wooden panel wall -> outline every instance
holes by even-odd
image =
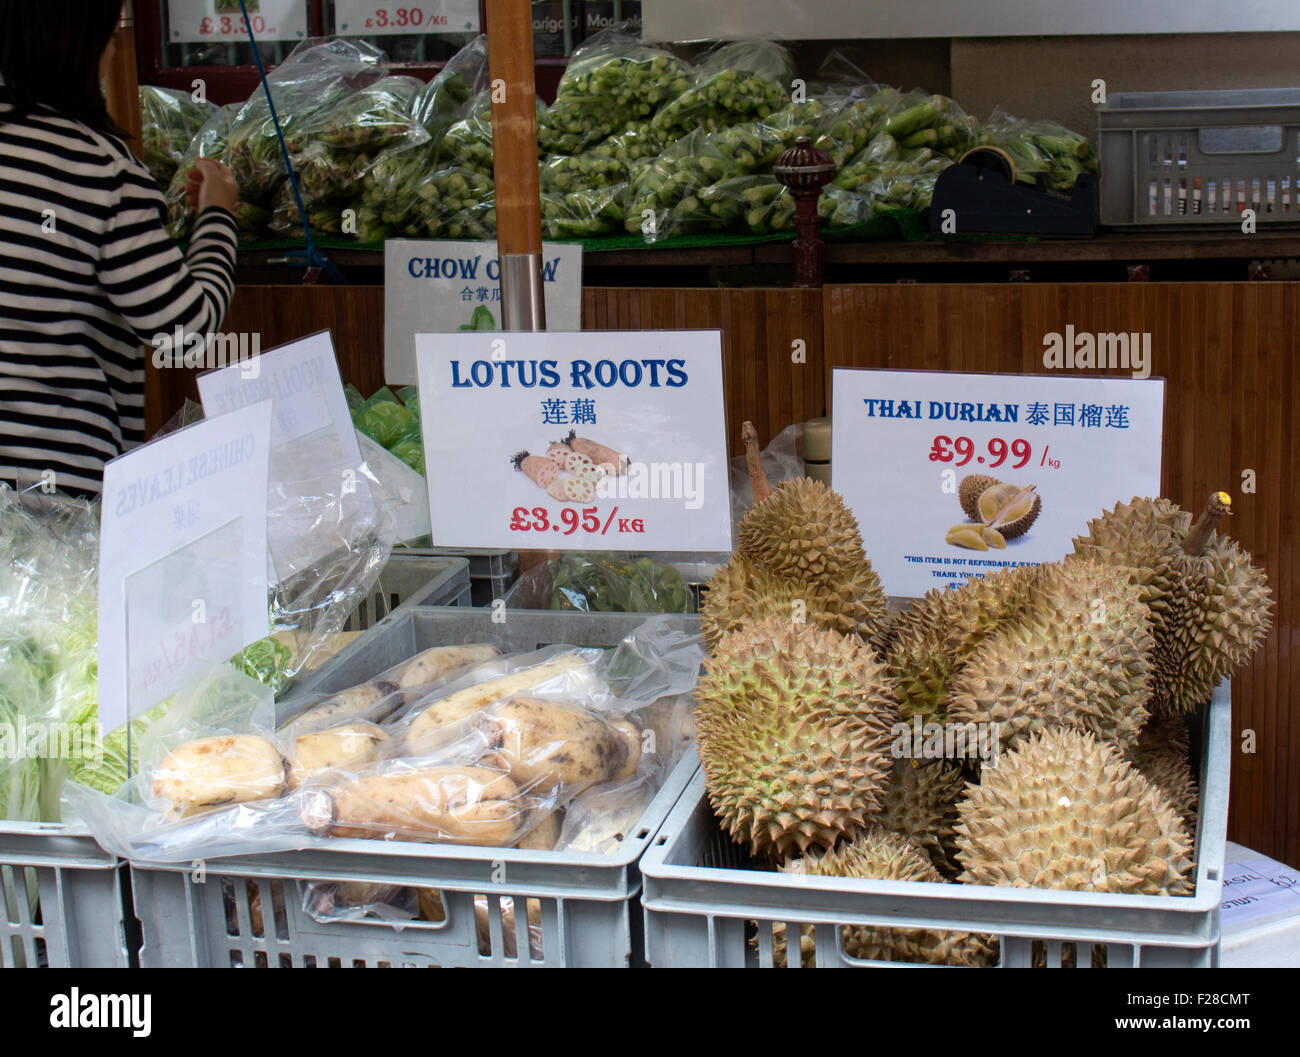
[[[825,288],[826,366],[887,367],[983,372],[1047,373],[1041,362],[1043,335],[1072,323],[1077,331],[1150,331],[1153,337],[1153,374],[1167,378],[1163,493],[1187,508],[1199,510],[1209,492],[1221,488],[1233,494],[1234,512],[1226,527],[1266,568],[1277,602],[1273,630],[1250,667],[1234,678],[1234,743],[1229,833],[1233,839],[1293,865],[1300,865],[1300,703],[1293,688],[1298,676],[1296,605],[1300,574],[1296,558],[1296,485],[1300,463],[1297,435],[1300,285],[1277,283],[1219,284],[1138,284],[1114,285],[878,285]],[[1256,732],[1256,753],[1241,752],[1244,730]],[[1256,492],[1243,493],[1243,472],[1255,470]]]
[[[729,439],[733,453],[740,451],[739,424],[748,416],[765,442],[788,424],[826,413],[830,366],[1041,373],[1042,335],[1072,323],[1078,331],[1151,331],[1155,373],[1167,379],[1164,493],[1185,506],[1198,507],[1211,490],[1224,487],[1235,499],[1229,530],[1265,565],[1279,603],[1273,630],[1251,667],[1235,679],[1233,776],[1230,836],[1276,858],[1300,867],[1300,704],[1291,686],[1300,675],[1297,626],[1296,485],[1300,470],[1296,431],[1300,284],[887,285],[826,287],[823,291],[776,289],[586,289],[582,319],[585,330],[722,329]],[[240,287],[223,330],[258,332],[264,349],[327,327],[333,332],[343,377],[368,393],[382,384],[382,287]],[[154,428],[178,408],[189,383],[184,371],[151,372],[148,380],[149,420]],[[1257,753],[1241,753],[1240,733],[1255,731]],[[1257,492],[1242,493],[1242,473],[1251,468],[1256,473]],[[795,340],[805,341],[806,363],[791,359]]]
[[[589,288],[584,291],[583,328],[589,330],[684,329],[720,329],[723,333],[724,377],[728,415],[728,441],[733,455],[743,452],[739,429],[746,418],[753,421],[763,444],[790,424],[821,416],[827,412],[822,347],[822,294],[817,290],[752,288],[740,289],[653,289]],[[793,358],[797,340],[806,343],[799,360]]]

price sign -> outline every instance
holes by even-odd
[[[238,0],[168,0],[168,40],[178,43],[236,43],[248,41],[248,31]],[[307,37],[306,0],[245,0],[250,26],[258,40],[297,40]]]
[[[498,331],[502,325],[500,270],[495,244],[471,241],[397,240],[385,241],[385,350],[384,377],[391,386],[416,383],[415,338],[416,333]],[[556,332],[581,330],[582,247],[577,245],[542,243],[542,274],[548,328]]]
[[[720,338],[718,332],[510,333],[415,336],[433,541],[435,545],[584,550],[728,551],[731,543],[728,465],[726,457]]]
[[[423,3],[390,3],[383,0],[335,0],[335,24],[337,33],[366,36],[426,33],[454,33],[479,32],[479,9],[477,0],[429,0]]]
[[[150,708],[186,684],[197,662],[220,663],[267,634],[267,474],[271,427],[271,403],[266,401],[191,425],[110,461],[104,469],[99,585],[99,715],[105,731]]]
[[[1159,494],[1164,380],[848,370],[833,371],[832,481],[858,519],[868,554],[889,595],[916,597],[935,587],[955,587],[1000,568],[1059,560],[1072,550],[1072,538],[1085,530],[1087,521],[1121,500]]]

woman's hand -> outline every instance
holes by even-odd
[[[228,167],[214,159],[200,157],[195,160],[194,166],[188,173],[186,184],[186,198],[192,208],[198,213],[209,207],[219,207],[233,214],[237,205],[239,194],[238,186]]]

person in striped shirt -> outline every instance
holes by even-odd
[[[143,164],[132,155],[108,117],[99,79],[99,65],[119,17],[121,4],[104,0],[66,4],[0,0],[0,481],[22,484],[51,482],[64,493],[91,497],[101,490],[104,463],[143,441],[145,348],[157,334],[208,334],[220,327],[233,291],[237,231],[233,215],[239,192],[228,168],[201,158],[189,177],[188,194],[199,215],[184,255],[166,232],[163,194]]]

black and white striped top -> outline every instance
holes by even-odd
[[[208,209],[199,217],[184,256],[165,230],[163,196],[150,174],[120,140],[42,109],[16,120],[0,86],[0,481],[53,469],[57,486],[63,491],[99,493],[103,463],[142,441],[144,426],[144,347],[158,333],[208,334],[220,325],[233,291],[237,228],[225,210]]]

